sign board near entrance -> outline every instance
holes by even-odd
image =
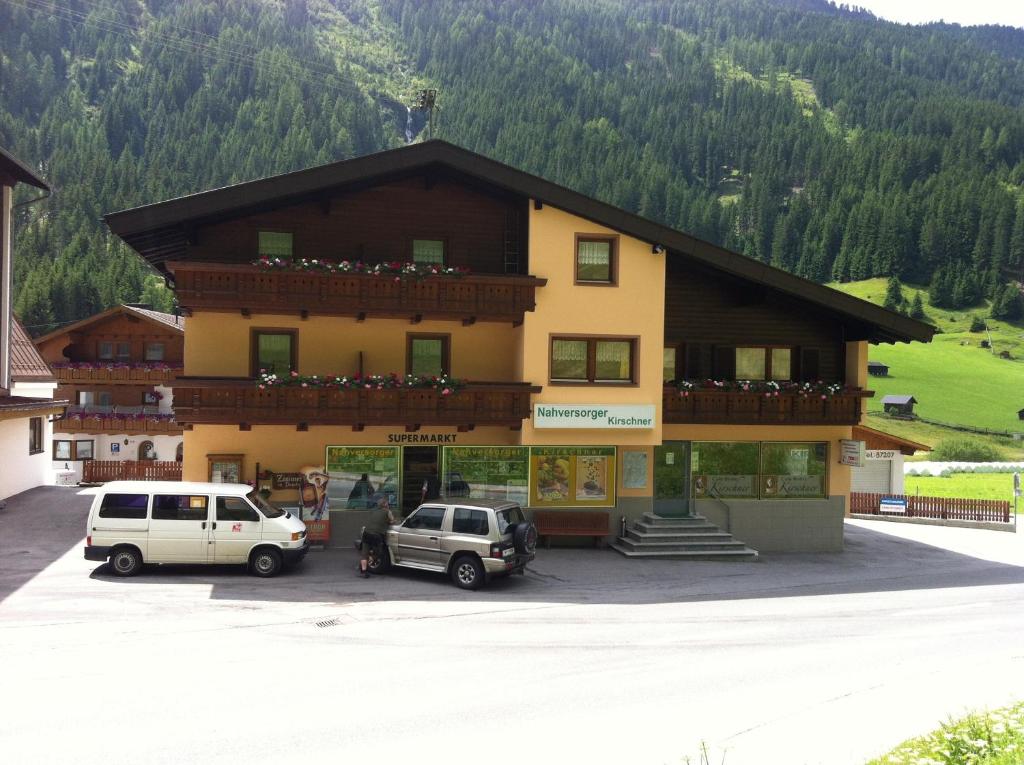
[[[907,503],[906,499],[893,497],[882,497],[880,500],[880,505],[879,509],[881,513],[892,513],[905,514],[907,509]]]
[[[844,439],[840,439],[840,464],[855,467],[863,467],[865,456],[865,442],[860,440]]]
[[[538,404],[534,406],[533,421],[535,428],[584,429],[650,429],[655,427],[655,405],[580,405]]]

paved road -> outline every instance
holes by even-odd
[[[604,550],[544,550],[530,571],[475,594],[459,591],[437,576],[412,572],[364,580],[354,577],[355,553],[343,549],[311,553],[302,568],[272,581],[252,579],[234,568],[172,567],[122,581],[81,557],[87,499],[66,488],[35,489],[10,501],[0,516],[0,748],[7,763],[89,763],[123,759],[141,763],[334,762],[437,762],[527,759],[534,762],[682,763],[707,742],[713,763],[749,763],[857,763],[967,707],[1004,704],[1024,694],[1024,539],[1008,533],[863,522],[847,523],[847,551],[841,555],[766,555],[760,563],[635,562]]]

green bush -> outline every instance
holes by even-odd
[[[970,327],[970,332],[974,333],[981,332],[985,331],[986,327],[985,320],[976,315],[972,317]]]
[[[935,461],[994,462],[1003,460],[1004,456],[1000,450],[990,444],[966,438],[955,438],[941,440],[934,448],[930,458]]]

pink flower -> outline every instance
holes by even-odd
[[[442,395],[446,396],[451,394],[451,392],[452,392],[450,388],[445,388],[441,391]]]
[[[291,377],[298,377],[298,375],[297,371],[293,370],[290,373]]]
[[[828,397],[824,394],[822,394],[821,397],[822,400],[824,400]]]
[[[302,388],[307,388],[308,386],[308,384],[304,382],[301,385]]]
[[[259,387],[260,390],[265,390],[266,386],[264,384],[260,384]]]

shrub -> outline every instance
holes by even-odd
[[[985,331],[986,327],[985,321],[981,317],[974,315],[971,320],[970,329],[969,331],[973,333]]]
[[[935,447],[930,458],[936,461],[992,462],[1003,460],[1003,454],[995,447],[987,443],[965,438],[956,438],[941,440]]]

